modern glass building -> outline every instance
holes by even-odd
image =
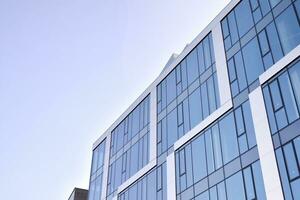
[[[210,24],[173,60],[144,92],[101,136],[94,144],[89,191],[89,200],[241,200],[300,200],[300,46],[300,0],[232,0]]]

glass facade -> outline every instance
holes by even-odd
[[[167,151],[174,143],[177,140],[187,132],[198,124],[220,106],[219,94],[216,73],[215,59],[213,47],[212,37],[211,32],[183,59],[179,65],[175,67],[157,87],[157,115],[158,119],[157,126],[157,148],[158,156]]]
[[[176,183],[177,199],[183,200],[188,199],[246,199],[246,195],[250,199],[266,199],[262,179],[260,168],[259,159],[256,146],[256,142],[249,102],[250,101],[246,101],[234,110],[230,112],[201,133],[194,139],[186,144],[176,152]],[[234,192],[238,182],[239,192]]]
[[[297,46],[300,42],[300,30],[299,21],[300,1],[284,0],[242,0],[222,21],[223,36],[229,74],[232,96],[234,97],[246,89],[258,79],[258,76],[264,72],[285,55]]]
[[[159,166],[150,171],[150,172],[141,178],[136,182],[120,194],[118,198],[120,200],[162,200],[167,199],[167,190],[166,192],[167,185],[166,164],[167,163],[164,163]]]
[[[89,190],[89,200],[174,200],[257,200],[274,199],[270,191],[278,192],[276,198],[288,200],[300,200],[300,57],[299,48],[295,49],[300,42],[300,0],[241,0],[232,2],[227,6],[233,8],[227,13],[222,12],[210,25],[210,29],[201,34],[192,42],[190,51],[185,50],[175,61],[176,65],[167,75],[161,74],[157,80],[146,90],[150,93],[115,126],[111,127],[104,140],[94,149]],[[269,127],[251,114],[258,112],[258,108],[264,112],[263,105],[267,113]],[[276,163],[267,163],[267,156],[258,157],[268,150],[271,156],[276,155]],[[226,85],[219,85],[218,81],[230,85],[231,99],[227,96]],[[252,93],[256,99],[249,94],[259,87],[263,90],[263,98],[258,92]],[[215,50],[219,45],[212,42],[223,41],[224,48]],[[264,140],[272,139],[273,145],[263,145]],[[259,76],[267,71],[266,76],[267,80],[259,80]],[[271,137],[259,137],[264,135],[256,135],[267,133],[270,128]],[[154,100],[150,110],[150,95],[156,96]],[[105,145],[108,152],[105,158],[108,162],[104,164]],[[217,77],[227,70],[228,74],[223,77]],[[220,99],[227,103],[220,106]],[[107,189],[103,195],[102,186]],[[150,113],[154,121],[150,123]],[[280,188],[284,196],[280,198]],[[270,172],[264,169],[270,166]],[[265,104],[261,105],[263,99]]]
[[[295,200],[300,198],[299,188],[300,190],[300,169],[299,171],[300,163],[300,121],[299,117],[300,101],[300,64],[299,60],[295,60],[289,67],[267,83],[263,88],[264,98],[266,106],[270,128],[272,133],[273,143],[275,151],[283,189],[285,198],[287,200]]]
[[[93,154],[91,171],[90,184],[88,198],[90,200],[97,200],[101,199],[102,190],[102,186],[103,168],[104,162],[105,144],[106,140],[104,140],[94,149]]]
[[[148,163],[149,159],[149,121],[150,97],[148,96],[112,131],[111,135],[112,135],[110,147],[110,156],[108,176],[107,191],[107,199],[111,199],[114,195],[113,193],[117,190],[118,186],[119,186],[134,174],[140,169]]]

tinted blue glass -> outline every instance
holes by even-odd
[[[219,124],[220,130],[221,140],[223,157],[225,165],[227,163],[237,156],[238,156],[238,146],[237,141],[236,132],[233,114],[231,113],[221,120]]]
[[[271,22],[266,28],[267,34],[269,41],[270,46],[275,63],[276,62],[283,57],[283,52],[280,43],[276,28],[274,22]]]
[[[190,84],[196,80],[196,79],[199,75],[198,64],[197,53],[197,49],[194,49],[187,57],[186,59],[187,65],[188,84]]]
[[[245,132],[245,130],[243,116],[241,107],[238,108],[234,111],[235,115],[236,124],[237,128],[237,132],[239,136],[240,135]]]
[[[281,148],[280,148],[275,151],[277,160],[277,162],[280,174],[281,180],[281,182],[283,189],[284,196],[286,200],[292,200],[292,196],[290,187],[287,173],[284,161],[283,154]]]
[[[254,81],[258,78],[258,76],[264,72],[263,64],[261,58],[261,56],[258,43],[257,38],[253,38],[242,50],[243,54],[244,62],[248,84],[252,83]]]
[[[299,176],[298,166],[295,155],[292,144],[291,142],[283,147],[284,155],[286,160],[286,164],[288,172],[290,179],[290,180],[295,178]]]
[[[278,129],[284,128],[288,123],[287,120],[286,114],[284,108],[279,109],[281,110],[276,111],[275,116],[277,123]]]
[[[147,177],[147,199],[155,199],[156,187],[156,176],[155,171],[151,172]]]
[[[206,67],[204,68],[208,69],[208,67],[210,67],[212,63],[210,52],[210,48],[209,39],[207,36],[203,41],[203,48],[204,52],[205,64]]]
[[[230,33],[230,34],[232,45],[236,43],[237,42],[239,38],[237,29],[236,22],[234,14],[234,12],[232,12],[228,15],[228,19],[227,17]]]
[[[208,191],[205,192],[199,195],[194,199],[196,200],[208,200],[209,199],[209,195]]]
[[[300,43],[300,29],[295,12],[292,6],[288,7],[283,13],[278,16],[275,20],[277,26],[278,32],[284,52],[287,53],[289,52]]]
[[[166,118],[165,118],[161,120],[162,126],[161,124],[162,128],[162,133],[161,131],[162,135],[162,140],[161,144],[162,152],[164,152],[167,148],[167,129],[166,122]]]
[[[219,129],[218,124],[217,124],[212,127],[212,135],[213,143],[214,153],[215,165],[216,169],[220,168],[221,167],[223,162],[222,161],[221,145],[221,141],[219,133]]]
[[[265,103],[266,108],[268,116],[268,119],[272,134],[273,132],[274,134],[277,130],[277,127],[274,114],[272,106],[271,97],[270,98],[269,88],[267,87],[266,86],[263,90],[263,92]]]
[[[201,86],[201,94],[202,104],[203,118],[206,118],[209,114],[209,104],[208,99],[207,88],[206,83],[203,83]]]
[[[219,91],[218,82],[217,73],[215,73],[213,74],[214,82],[214,87],[216,98],[216,106],[219,107],[220,105],[220,100]]]
[[[255,199],[255,193],[253,181],[252,177],[251,168],[249,167],[244,170],[243,169],[245,183],[246,191],[247,200],[248,199]]]
[[[188,187],[190,187],[193,183],[193,177],[192,162],[192,158],[191,145],[188,145],[185,149],[185,153],[186,157],[185,155],[186,161],[185,159],[186,170],[187,186]]]
[[[122,184],[121,183],[122,166],[122,157],[120,157],[115,163],[115,180],[114,182],[116,187],[117,187]],[[138,164],[137,160],[133,160],[134,163],[131,169],[134,170],[136,170],[138,165]],[[138,145],[136,145],[136,149],[135,151],[137,156],[135,157],[138,158]],[[132,171],[131,171],[133,175],[136,171]],[[132,159],[134,159],[133,157]]]
[[[260,5],[263,16],[265,16],[270,10],[270,6],[268,1],[264,0],[259,0]]]
[[[291,184],[292,191],[294,199],[297,200],[295,199],[300,199],[300,194],[299,190],[300,186],[300,179],[296,179],[298,180],[293,181]]]
[[[298,107],[299,110],[300,107],[300,87],[299,89],[300,81],[300,62],[298,62],[289,70],[291,81],[293,86],[294,92]]]
[[[176,77],[175,70],[174,70],[167,76],[166,80],[167,94],[167,104],[168,104],[174,100],[176,96]]]
[[[299,115],[296,103],[294,97],[292,87],[290,83],[289,77],[286,71],[285,73],[281,75],[278,79],[279,81],[280,87],[282,94],[282,96],[284,103],[285,108],[287,113],[288,119],[288,120],[290,123],[299,118]]]
[[[205,70],[205,63],[204,54],[203,45],[201,42],[197,47],[198,56],[199,66],[200,74],[202,74]]]
[[[187,71],[186,60],[183,60],[181,63],[180,68],[181,66],[181,80],[182,90],[184,91],[187,87],[188,82],[187,79]]]
[[[221,23],[222,27],[223,37],[225,38],[229,35],[229,31],[228,27],[227,18],[225,18]]]
[[[248,150],[248,146],[247,141],[246,134],[241,135],[243,136],[239,136],[238,140],[239,142],[239,146],[240,152],[241,154],[247,151]]]
[[[241,52],[238,52],[234,57],[235,61],[235,65],[238,79],[239,85],[239,87],[240,91],[244,90],[247,86],[247,81],[246,74],[244,68],[243,60],[242,57]]]
[[[262,14],[260,9],[256,9],[253,13],[253,18],[255,23],[259,22],[262,18]]]
[[[225,186],[224,182],[222,182],[217,185],[218,195],[218,199],[221,200],[226,200],[226,195]]]
[[[261,169],[260,162],[258,161],[253,164],[252,165],[253,174],[254,180],[256,191],[256,198],[260,200],[266,200],[266,194],[265,192],[263,179]]]
[[[262,55],[264,55],[269,52],[269,46],[266,33],[264,30],[262,32],[258,34],[259,42],[261,47]]]
[[[137,107],[132,113],[132,137],[136,135],[139,131],[139,110],[138,108],[140,107]]]
[[[208,172],[209,174],[213,172],[215,168],[214,166],[214,162],[213,147],[211,134],[211,130],[210,129],[205,132],[205,139],[207,159],[207,164]]]
[[[210,200],[218,200],[217,191],[216,185],[215,187],[213,187],[209,190],[210,196]]]
[[[186,98],[183,102],[183,107],[184,123],[184,133],[188,132],[190,129],[190,124],[189,109],[188,102],[188,98]]]
[[[199,137],[192,142],[192,148],[193,160],[194,178],[194,182],[196,183],[207,175],[206,160],[205,150],[204,135],[203,135]]]
[[[189,97],[190,118],[190,122],[191,128],[192,128],[202,120],[202,110],[200,96],[200,88],[199,88],[195,90]]]
[[[129,199],[132,200],[137,200],[137,185],[136,184],[132,186],[129,190]]]
[[[298,17],[299,19],[300,13],[300,1],[298,0],[296,0],[294,3]]]
[[[277,110],[282,107],[282,102],[279,88],[277,80],[273,81],[270,85],[270,89],[273,105],[275,110]]]
[[[214,83],[213,76],[211,76],[207,81],[207,85],[208,95],[209,109],[210,107],[209,112],[211,113],[216,110],[217,107],[216,102],[216,97],[214,87]]]
[[[227,196],[229,200],[245,200],[244,186],[243,181],[242,173],[240,172],[237,173],[226,180],[226,182]]]
[[[235,11],[238,28],[239,33],[240,37],[247,33],[253,26],[254,25],[252,17],[251,10],[250,6],[249,1],[243,0],[245,1],[241,1],[239,5],[235,8]]]
[[[283,0],[269,0],[272,7],[273,8],[280,2]]]
[[[259,5],[258,0],[250,0],[251,6],[252,11],[256,9]]]
[[[169,113],[167,117],[167,131],[168,147],[172,146],[177,139],[177,112],[175,108],[174,110]]]
[[[297,157],[298,158],[298,162],[300,162],[300,137],[296,137],[298,138],[294,139],[294,143]]]
[[[256,141],[255,132],[254,128],[252,115],[251,112],[249,100],[242,105],[243,109],[244,120],[246,127],[247,137],[249,148],[251,148],[256,145]]]
[[[229,60],[227,64],[228,66],[229,77],[230,81],[232,81],[236,79],[235,67],[233,58]]]

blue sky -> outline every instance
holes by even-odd
[[[173,52],[180,53],[186,44],[192,41],[230,0],[87,0],[0,0],[0,193],[2,199],[43,200],[66,200],[74,187],[88,188],[92,144],[143,91],[159,74]]]

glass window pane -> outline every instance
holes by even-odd
[[[278,78],[283,99],[285,108],[288,116],[288,120],[290,123],[299,118],[299,115],[297,107],[293,93],[292,86],[291,86],[289,78],[287,72],[283,74]]]
[[[197,53],[197,49],[195,49],[187,56],[186,60],[187,64],[188,83],[188,85],[189,85],[196,80],[196,79],[199,75],[198,64]]]
[[[229,26],[230,32],[230,34],[232,45],[236,43],[237,42],[239,38],[237,30],[236,22],[234,14],[234,12],[231,12],[228,16],[227,18]]]
[[[177,139],[177,109],[174,109],[168,114],[167,119],[167,132],[168,148],[174,144],[174,143]]]
[[[252,165],[253,174],[254,180],[256,191],[256,198],[260,200],[266,200],[266,194],[265,192],[263,179],[261,169],[260,162],[258,161],[253,164]]]
[[[300,86],[299,88],[300,84],[300,62],[297,62],[289,71],[291,80],[293,87],[297,103],[298,107],[299,109],[300,107]]]
[[[277,123],[278,129],[284,128],[288,123],[287,120],[286,114],[284,108],[279,109],[281,110],[276,111],[275,115]]]
[[[300,29],[295,12],[292,6],[288,7],[283,13],[278,16],[275,20],[278,30],[279,35],[284,52],[287,53],[289,52],[300,43]]]
[[[207,117],[209,114],[209,105],[208,98],[207,89],[206,82],[202,84],[201,87],[201,97],[202,103],[203,115],[203,119]]]
[[[292,143],[289,143],[283,147],[284,154],[286,161],[287,168],[290,179],[290,180],[295,178],[299,176],[298,165],[296,160],[295,153],[293,149]]]
[[[167,76],[166,80],[167,88],[167,105],[175,99],[176,95],[176,77],[175,70],[174,70]]]
[[[237,74],[238,81],[239,83],[239,87],[240,91],[244,90],[247,86],[247,80],[245,71],[242,57],[240,50],[234,57],[235,61],[235,65]]]
[[[246,193],[247,199],[255,199],[255,192],[253,182],[251,170],[251,168],[249,167],[244,170],[243,170],[245,182],[246,189]]]
[[[241,37],[249,31],[253,26],[254,25],[251,12],[249,1],[244,0],[246,1],[241,1],[239,5],[235,8],[235,11],[238,28],[239,33],[240,37]]]
[[[194,183],[196,183],[207,175],[206,160],[205,150],[204,135],[202,135],[196,139],[191,143],[192,145],[193,166],[194,172]]]
[[[242,173],[240,172],[239,172],[234,175],[227,179],[226,178],[226,183],[227,195],[229,200],[245,200],[244,186],[243,181]]]
[[[274,60],[274,62],[276,62],[283,57],[283,54],[279,39],[275,26],[274,22],[271,22],[266,28],[267,33],[269,41],[270,46]]]
[[[238,156],[238,146],[237,141],[236,132],[233,114],[231,113],[221,120],[219,124],[220,128],[221,139],[222,147],[222,151],[225,165],[227,163],[237,156]]]
[[[218,195],[218,199],[221,200],[226,200],[227,199],[226,196],[225,186],[224,181],[222,182],[217,185]]]
[[[217,107],[216,102],[215,92],[214,87],[214,83],[213,76],[211,76],[207,81],[208,97],[209,105],[210,109],[209,112],[211,113],[216,110]]]
[[[210,48],[209,39],[207,36],[203,41],[202,43],[203,43],[204,56],[205,60],[205,65],[206,67],[204,68],[208,69],[208,67],[210,67],[212,63],[210,52]]]
[[[250,84],[257,79],[259,75],[263,73],[264,71],[262,60],[258,44],[257,38],[253,38],[242,50],[243,54],[244,62],[248,84]]]
[[[189,100],[190,116],[190,120],[191,128],[192,128],[199,123],[202,119],[202,109],[200,97],[200,88],[198,88],[189,96]]]
[[[268,86],[267,86],[263,89],[263,93],[265,102],[266,109],[267,111],[268,119],[269,123],[272,134],[276,132],[277,130],[277,126],[275,120],[275,118],[272,105],[271,100],[271,99]]]
[[[200,74],[202,74],[205,70],[205,61],[204,56],[203,43],[201,43],[197,46],[198,58],[199,66]]]
[[[298,180],[293,181],[291,184],[292,191],[294,199],[297,200],[295,199],[300,199],[300,194],[299,190],[300,186],[300,179],[296,179]]]
[[[208,172],[209,174],[213,172],[215,168],[214,166],[214,162],[213,147],[211,134],[211,130],[209,128],[205,133],[206,152],[207,156],[207,160]]]
[[[274,110],[277,110],[283,106],[281,98],[281,96],[277,80],[275,80],[268,86],[270,86],[270,90],[273,104],[274,108]]]
[[[216,125],[212,127],[212,136],[214,149],[214,153],[215,165],[216,169],[220,168],[221,167],[223,162],[222,161],[221,144],[221,142],[219,132],[219,128],[217,123]]]
[[[196,200],[208,200],[209,199],[209,195],[208,191],[205,192],[199,195],[194,199]]]

